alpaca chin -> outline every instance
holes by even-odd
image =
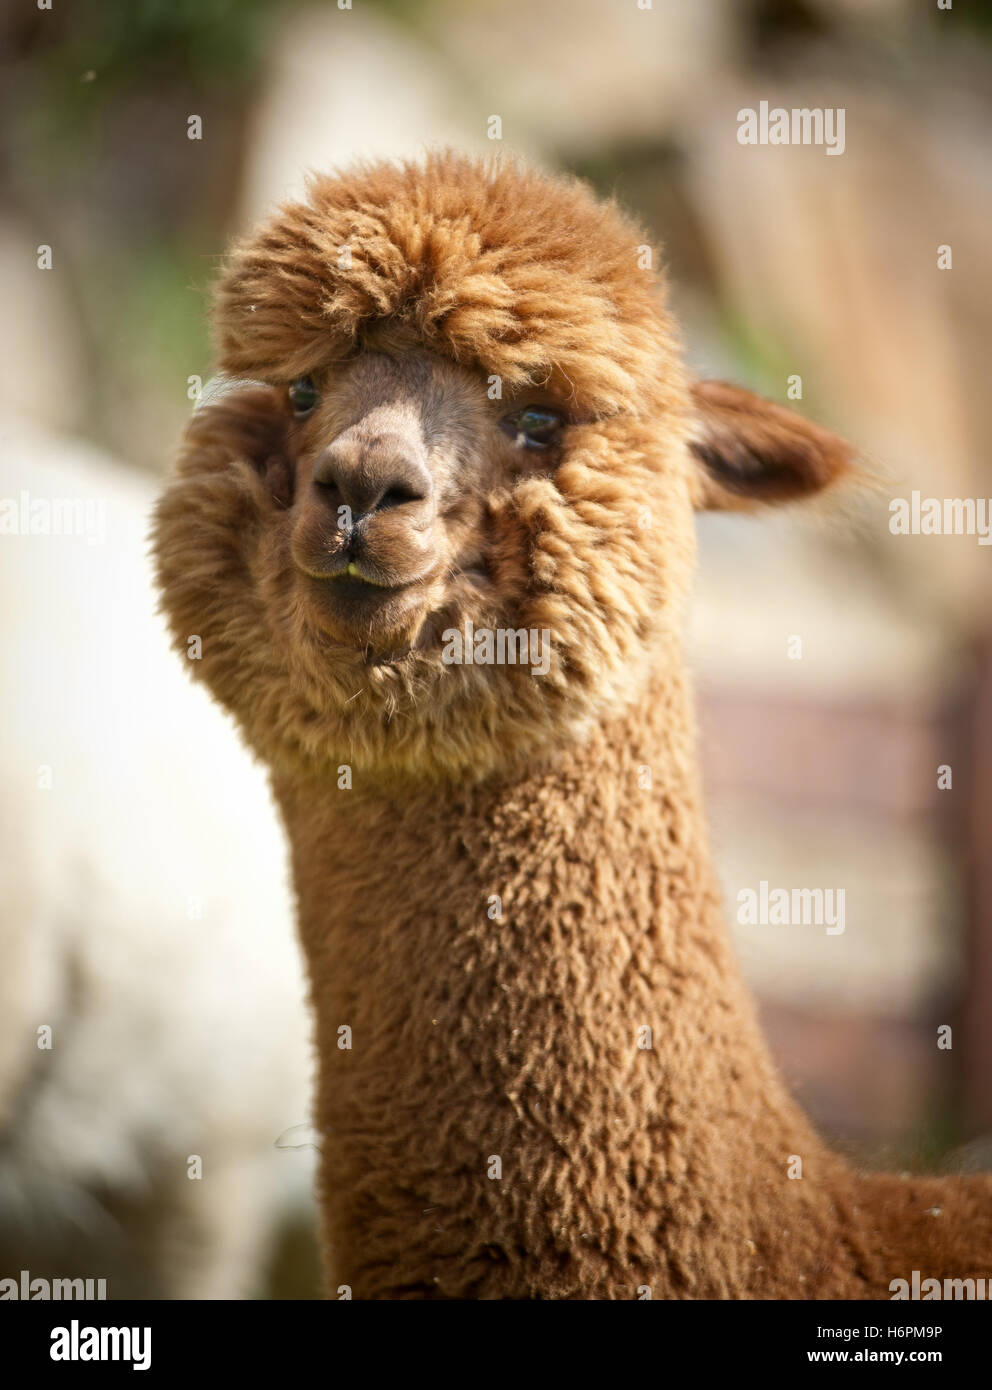
[[[415,584],[392,587],[375,586],[358,579],[315,577],[303,574],[300,581],[307,609],[317,627],[342,646],[363,652],[371,664],[400,659],[414,648],[428,614],[422,587]]]

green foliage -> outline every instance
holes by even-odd
[[[292,5],[278,0],[103,0],[99,6],[84,6],[75,11],[67,32],[50,55],[55,69],[69,73],[95,69],[108,83],[140,81],[149,70],[182,70],[192,79],[216,81],[231,77],[242,78],[257,67],[263,51],[262,43],[269,18],[279,13],[291,17]]]
[[[265,52],[265,38],[276,17],[278,0],[102,0],[101,4],[68,7],[48,34],[45,22],[37,30],[38,43],[27,56],[32,100],[11,107],[16,125],[18,106],[25,111],[25,123],[15,134],[34,158],[77,156],[99,136],[101,113],[122,100],[129,91],[147,86],[184,87],[208,90],[247,82],[260,70]],[[292,15],[292,4],[283,0],[277,11],[284,20]]]

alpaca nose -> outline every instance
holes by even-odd
[[[314,462],[313,479],[318,491],[329,505],[337,507],[342,503],[349,507],[354,518],[414,503],[427,503],[432,499],[433,481],[424,460],[404,439],[392,438],[357,441],[341,436],[326,447]]]

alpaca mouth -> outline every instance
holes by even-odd
[[[382,573],[363,559],[354,559],[345,550],[326,566],[318,568],[296,558],[296,567],[311,579],[342,586],[342,592],[349,580],[355,585],[387,592],[406,587],[413,581],[409,580],[393,581],[384,577]]]

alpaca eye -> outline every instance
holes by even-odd
[[[288,389],[288,397],[296,416],[303,416],[309,413],[317,403],[318,395],[315,385],[310,377],[301,377],[292,382]]]
[[[533,406],[525,408],[505,417],[500,423],[500,427],[518,444],[528,449],[545,449],[556,442],[564,421],[562,414],[553,408]]]

